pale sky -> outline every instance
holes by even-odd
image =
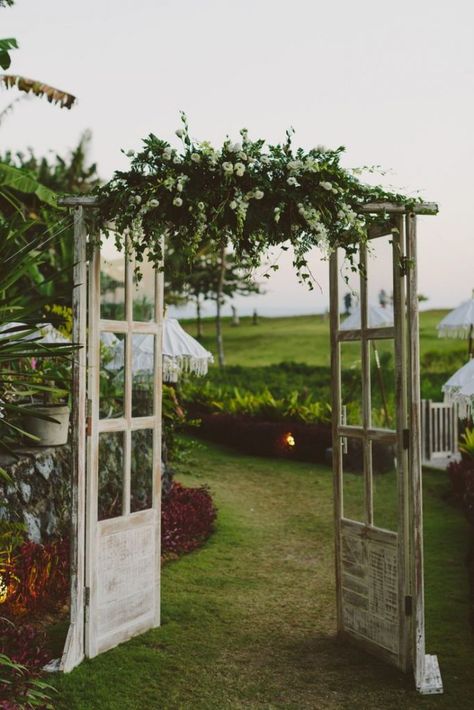
[[[315,0],[136,0],[127,3],[120,0],[18,0],[13,8],[0,10],[2,37],[17,37],[21,48],[13,53],[12,72],[39,79],[76,94],[80,103],[70,111],[60,110],[40,100],[21,103],[0,128],[3,148],[21,149],[31,145],[39,154],[51,149],[61,154],[74,145],[84,129],[93,130],[92,155],[104,179],[128,164],[120,149],[137,148],[149,131],[173,141],[181,109],[187,112],[193,137],[219,143],[229,134],[237,139],[240,127],[248,128],[251,136],[280,142],[289,126],[296,128],[295,143],[308,148],[318,144],[347,147],[346,166],[379,164],[391,172],[383,182],[440,203],[440,215],[419,219],[420,291],[430,297],[426,307],[453,307],[470,296],[474,283],[474,210],[473,206],[474,120],[474,3],[470,0],[400,0],[395,4],[378,0],[335,0],[325,3]],[[322,288],[310,293],[298,285],[287,258],[280,258],[281,270],[266,285],[267,295],[239,303],[242,314],[256,306],[261,314],[321,312],[328,303],[327,266],[315,256],[311,267]],[[386,285],[381,275],[374,288]]]

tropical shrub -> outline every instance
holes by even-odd
[[[162,505],[161,530],[162,554],[165,559],[189,552],[202,545],[208,537],[212,534],[217,513],[209,491],[206,487],[194,488],[187,488],[174,481],[169,493],[164,499]]]
[[[69,597],[70,578],[69,574],[69,542],[66,538],[43,545],[29,541],[25,541],[16,548],[10,551],[9,555],[3,559],[3,564],[0,568],[3,588],[8,590],[3,599],[2,613],[17,617],[32,613],[41,608],[55,609],[64,606]]]
[[[54,689],[39,678],[43,667],[50,659],[45,646],[45,637],[44,633],[39,632],[30,625],[17,626],[8,619],[0,617],[0,710],[20,710],[24,708],[33,708],[52,709],[51,698]]]

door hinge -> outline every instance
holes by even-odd
[[[85,587],[84,590],[84,604],[87,608],[90,604],[90,587]]]
[[[409,445],[410,439],[409,435],[410,433],[409,429],[403,429],[403,449],[405,450],[409,449]]]
[[[408,616],[412,616],[413,608],[413,600],[412,596],[405,596],[405,615]]]

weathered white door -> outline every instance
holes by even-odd
[[[424,630],[423,570],[419,374],[415,215],[412,211],[405,216],[397,206],[391,218],[392,231],[389,237],[383,236],[388,230],[373,230],[371,236],[386,240],[390,259],[390,275],[384,283],[388,298],[393,292],[393,324],[372,325],[374,298],[369,286],[377,267],[370,263],[371,243],[359,245],[360,269],[358,293],[361,322],[352,330],[341,329],[340,316],[342,302],[340,264],[337,252],[332,255],[330,267],[331,295],[331,332],[333,411],[333,464],[335,495],[336,568],[338,632],[404,671],[414,668],[417,688],[422,692],[443,692],[436,657],[425,655]],[[392,468],[392,472],[373,476],[376,467]],[[387,496],[391,496],[391,512],[387,513]],[[360,410],[354,405],[354,399],[361,402]]]
[[[112,240],[106,240],[100,249],[95,247],[89,274],[88,364],[88,390],[86,528],[86,592],[85,655],[92,657],[160,623],[160,527],[161,449],[162,276],[151,268],[145,268],[142,281],[135,283],[132,259],[117,251]]]

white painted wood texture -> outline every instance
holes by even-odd
[[[443,692],[435,657],[425,656],[424,633],[420,411],[419,382],[418,309],[416,285],[416,214],[436,214],[437,206],[428,203],[410,211],[399,205],[365,205],[362,212],[386,212],[391,214],[393,265],[394,327],[381,331],[367,327],[366,245],[360,245],[361,276],[360,282],[361,328],[356,331],[339,331],[338,257],[336,251],[330,257],[330,294],[333,413],[333,463],[338,633],[406,672],[413,667],[417,689],[421,692]],[[369,346],[375,338],[393,339],[395,354],[395,385],[396,421],[395,430],[372,427]],[[371,445],[373,441],[385,441],[396,446],[397,498],[393,501],[398,510],[397,532],[382,529],[374,524]],[[340,346],[344,341],[361,341],[362,421],[360,426],[346,425],[341,396]],[[344,517],[343,448],[351,437],[362,441],[364,469],[364,511],[362,520],[350,520]],[[378,227],[370,236],[376,238],[388,231]]]
[[[86,337],[87,315],[87,278],[86,245],[87,235],[84,217],[84,208],[78,205],[74,211],[74,239],[73,342],[80,346],[74,353],[73,370],[72,450],[71,551],[71,597],[70,624],[60,664],[60,671],[69,672],[81,662],[84,656],[84,573],[85,497],[85,441],[86,419],[86,376],[87,362]]]
[[[86,547],[86,585],[89,589],[89,606],[86,611],[85,650],[87,656],[93,657],[140,633],[160,623],[160,531],[161,478],[161,431],[163,278],[161,273],[155,274],[155,320],[147,322],[133,321],[133,266],[127,257],[125,275],[125,318],[121,321],[101,319],[100,308],[100,253],[97,247],[93,255],[89,293],[89,377],[88,388],[91,405],[90,435],[88,443],[88,517]],[[99,418],[100,334],[105,331],[126,334],[125,351],[124,415],[116,419]],[[99,436],[113,432],[122,432],[124,438],[123,463],[122,514],[110,519],[98,520]],[[154,407],[152,416],[132,416],[132,337],[133,333],[147,333],[155,337]],[[132,431],[147,429],[153,431],[152,508],[132,513],[130,506],[131,493]]]

